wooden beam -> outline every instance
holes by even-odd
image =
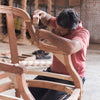
[[[8,83],[2,84],[0,86],[0,92],[3,92],[13,88],[12,86],[11,88],[11,84],[13,83],[9,82]]]
[[[13,6],[13,0],[9,0],[9,6]]]
[[[75,6],[80,5],[80,0],[69,0],[69,6]]]
[[[80,94],[80,90],[81,89],[77,88],[73,91],[72,95],[66,100],[78,100],[77,97],[78,99]]]
[[[72,86],[67,87],[67,85],[65,84],[60,83],[56,82],[58,83],[49,81],[41,80],[27,80],[28,86],[31,87],[36,87],[49,89],[58,90],[56,91],[61,91],[65,92],[69,94],[72,94],[74,87]]]
[[[25,67],[18,66],[18,65],[9,64],[1,63],[0,61],[0,70],[3,71],[4,71],[17,74],[21,74],[27,71],[24,70],[26,70]]]
[[[18,55],[17,46],[15,33],[14,24],[13,14],[9,13],[7,15],[6,13],[7,22],[7,26],[9,38],[9,42],[11,55],[11,60],[13,64],[18,63],[19,62]]]
[[[3,34],[1,34],[2,32],[2,25],[3,27],[2,20],[2,15],[0,13],[0,39],[2,39],[3,35],[2,37]],[[0,6],[1,4],[1,0],[0,1]]]
[[[35,100],[35,99],[29,90],[26,82],[25,75],[26,74],[19,75],[17,74],[16,76],[18,85],[18,89],[20,92],[20,93],[22,96],[24,100]]]
[[[54,73],[45,72],[35,71],[27,71],[26,74],[30,74],[39,75],[46,76],[50,77],[57,78],[65,80],[73,81],[71,77],[67,75],[58,74]]]
[[[7,77],[6,73],[2,73],[1,75],[0,73],[0,79],[6,78]]]
[[[51,16],[52,12],[51,14],[52,6],[52,0],[48,0],[48,12]]]
[[[11,96],[10,96],[0,93],[0,100],[23,100],[23,99]]]
[[[37,0],[34,1],[35,7],[34,7],[36,11],[38,8],[39,1]]]

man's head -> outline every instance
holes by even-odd
[[[78,26],[80,19],[78,14],[74,9],[68,8],[70,9],[66,9],[61,12],[57,17],[57,28],[60,28],[62,32],[64,28],[64,31],[68,31],[66,30],[70,31],[68,30],[72,31],[70,30],[75,30]],[[62,33],[64,34],[66,33]]]

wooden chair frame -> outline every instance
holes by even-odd
[[[21,9],[13,7],[4,6],[0,6],[0,13],[6,14],[7,23],[7,27],[9,36],[9,43],[11,55],[11,59],[12,63],[11,64],[0,62],[0,70],[3,71],[8,72],[7,76],[8,75],[12,81],[12,82],[5,84],[1,85],[0,88],[0,92],[2,92],[9,89],[14,88],[16,89],[16,95],[17,97],[12,97],[6,96],[0,93],[0,98],[4,100],[8,100],[8,98],[12,100],[17,100],[20,98],[16,98],[21,96],[19,95],[22,95],[23,99],[26,100],[35,100],[35,99],[32,95],[29,90],[28,91],[28,86],[36,87],[38,87],[52,89],[61,91],[66,92],[71,95],[68,99],[69,100],[75,100],[79,99],[80,100],[83,92],[83,88],[82,81],[80,77],[74,68],[72,63],[71,60],[71,55],[68,55],[64,52],[58,50],[56,46],[45,44],[40,41],[39,42],[35,33],[35,30],[34,25],[32,25],[31,19],[28,13],[25,11]],[[46,72],[30,71],[26,71],[25,67],[20,65],[19,64],[19,60],[17,48],[16,39],[14,28],[14,25],[13,14],[22,18],[23,18],[26,24],[26,26],[31,36],[31,38],[35,45],[39,48],[48,52],[52,52],[53,53],[59,58],[59,54],[61,58],[61,54],[62,56],[63,57],[59,60],[64,64],[66,68],[69,73],[69,75],[64,75],[52,73]],[[25,77],[25,73],[30,74],[40,75],[52,77],[66,80],[73,81],[74,83],[74,87],[68,86],[67,84],[63,84],[54,82],[51,82],[39,80],[28,80],[26,81]],[[1,79],[5,77],[5,74],[3,74],[0,76],[0,80]],[[13,78],[10,77],[13,76]],[[28,85],[27,87],[27,83]]]

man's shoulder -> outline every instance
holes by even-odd
[[[75,33],[80,34],[84,33],[85,34],[89,34],[89,32],[86,28],[82,26],[83,27],[79,27],[79,28],[75,30]]]

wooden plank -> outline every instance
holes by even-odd
[[[1,93],[0,94],[0,100],[23,100],[23,99],[11,96],[5,95]]]
[[[54,73],[45,72],[35,71],[27,71],[26,74],[30,74],[39,75],[46,76],[50,77],[57,78],[65,80],[73,81],[71,77],[67,75],[58,74]]]
[[[39,0],[39,4],[43,5],[47,5],[48,4],[48,0]]]
[[[12,83],[10,82],[7,83],[3,84],[0,85],[0,92],[3,92],[13,88],[11,86]]]
[[[38,4],[40,0],[35,0],[34,2],[35,6],[35,10],[39,9],[38,8]]]
[[[65,0],[56,0],[57,7],[58,6],[64,6],[65,4]],[[39,4],[42,5],[47,5],[48,4],[48,0],[39,0]],[[54,0],[51,0],[52,4],[53,6],[54,4]]]
[[[51,14],[52,8],[52,0],[48,0],[48,13]]]
[[[65,84],[54,82],[42,80],[28,80],[27,82],[29,87],[37,87],[44,88],[51,89],[59,91],[67,92],[68,94],[72,94],[73,90],[73,87],[67,87],[67,85]]]
[[[75,6],[80,5],[80,0],[69,0],[69,6]]]
[[[26,34],[26,24],[24,19],[21,19],[21,32],[19,41],[16,43],[22,44],[26,43],[27,39],[26,36],[25,32]],[[21,0],[21,8],[25,11],[26,11],[27,5],[27,0]]]
[[[0,79],[6,78],[7,77],[6,73],[2,73],[1,75],[0,73]]]
[[[0,33],[1,35],[2,31],[2,25],[3,27],[2,20],[2,15],[0,13]],[[2,40],[2,37],[0,34],[0,40],[1,38]],[[0,6],[1,4],[1,0],[0,1]]]
[[[73,91],[72,95],[66,100],[78,100],[80,94],[80,90],[81,89],[77,88]]]
[[[14,23],[13,14],[12,13],[8,13],[7,15],[6,13],[7,21],[7,26],[9,37],[9,42],[11,54],[11,60],[13,64],[18,63],[19,62],[18,55],[17,47],[16,40],[15,31],[14,27]]]
[[[18,73],[16,76],[18,85],[18,89],[24,100],[35,100],[35,99],[29,90],[26,82],[25,75],[26,74],[19,75]]]
[[[67,6],[66,1],[67,0],[56,0],[56,6],[64,6],[64,8],[66,4]],[[54,0],[52,0],[52,4],[54,5]]]
[[[73,6],[80,5],[80,0],[56,0],[56,6],[60,7],[58,6],[62,7],[65,7],[66,5]],[[48,0],[39,0],[39,4],[42,5],[47,5],[48,4]],[[50,0],[52,1],[52,5],[54,5],[54,0]],[[68,3],[68,4],[67,5],[67,3]]]
[[[9,6],[13,6],[13,0],[9,0]]]
[[[0,70],[3,71],[9,72],[12,73],[16,73],[14,74],[18,73],[16,74],[21,74],[25,72],[26,71],[25,67],[21,66],[23,67],[17,65],[9,64],[1,63],[0,61]]]

